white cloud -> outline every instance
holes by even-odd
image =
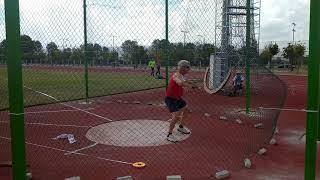
[[[80,44],[84,41],[82,40],[83,32],[83,26],[82,1],[80,0],[68,1],[70,0],[57,0],[53,1],[37,0],[21,0],[20,5],[21,34],[25,34],[30,35],[33,39],[41,41],[44,45],[52,41],[56,42],[59,46],[76,45]]]
[[[297,24],[295,28],[296,29],[295,36],[295,40],[307,40],[309,31],[309,0],[294,0],[296,1],[288,0],[280,0],[282,1],[274,0],[262,0],[261,27],[261,42],[270,41],[288,41],[292,40],[292,27],[293,29],[292,23],[294,22]]]
[[[215,17],[215,5],[214,0],[209,0],[205,1],[201,0],[191,0],[187,1],[183,1],[179,7],[174,8],[170,11],[169,22],[169,31],[170,41],[178,42],[183,42],[184,33],[180,31],[186,31],[186,42],[201,42],[204,40],[208,43],[214,43]]]
[[[88,38],[89,42],[96,42],[111,47],[114,41],[117,47],[126,39],[137,40],[139,44],[148,45],[155,39],[165,39],[165,5],[163,0],[87,0],[88,8]],[[41,41],[44,45],[51,41],[55,42],[60,46],[77,46],[83,43],[83,0],[20,0],[21,33],[30,35],[33,39]],[[295,0],[294,2],[290,0],[262,0],[261,25],[261,34],[260,39],[262,42],[269,41],[289,41],[292,39],[291,22],[296,22],[296,40],[304,40],[308,39],[309,18],[309,0]],[[169,40],[172,42],[183,41],[183,35],[182,30],[187,30],[186,39],[187,42],[199,42],[203,39],[207,42],[214,43],[214,23],[215,5],[214,0],[169,0]],[[0,11],[0,37],[5,38],[4,19],[4,11]],[[0,8],[4,9],[3,1],[0,1]]]
[[[92,42],[97,42],[111,45],[112,36],[116,36],[115,39],[115,44],[119,44],[124,41],[128,39],[133,40],[137,40],[141,44],[150,44],[153,39],[161,39],[165,38],[164,33],[164,6],[160,4],[154,4],[150,1],[143,0],[145,1],[125,1],[118,4],[113,7],[97,5],[89,6],[88,9],[88,32],[89,36],[88,39]]]
[[[139,44],[150,45],[154,39],[165,39],[165,5],[163,0],[115,0],[111,1],[95,0],[88,0],[87,3],[88,42],[94,42],[111,47],[113,44],[113,39],[116,46],[120,46],[123,41],[128,39],[133,40],[137,40]],[[49,0],[20,0],[21,33],[29,35],[36,40],[40,40],[44,46],[51,41],[57,42],[59,47],[72,45],[77,46],[83,43],[83,15],[82,0],[57,0],[53,1]],[[213,43],[214,31],[214,0],[201,1],[193,0],[169,0],[169,40],[172,42],[183,42],[183,35],[182,30],[188,30],[189,32],[186,36],[186,42],[197,42],[201,40],[200,35],[208,42]]]

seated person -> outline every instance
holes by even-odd
[[[243,80],[244,82],[244,77],[242,75],[240,70],[237,70],[236,73],[235,77],[234,75],[232,86],[233,84],[233,95],[235,95],[241,90],[242,90],[243,87],[242,86]]]

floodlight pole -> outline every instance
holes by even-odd
[[[296,30],[295,29],[296,23],[292,23],[293,27],[292,31],[293,33],[293,44],[294,46],[295,38],[295,32]]]
[[[189,33],[189,31],[183,30],[181,31],[184,35],[183,40],[184,38],[183,42],[184,56],[185,58],[186,56],[185,57],[186,52],[185,44],[186,38],[186,33]]]
[[[204,52],[205,39],[206,38],[202,35],[196,35],[199,37],[203,38],[202,52],[203,50]],[[200,57],[200,69],[202,65],[201,59],[202,61],[202,57]],[[201,41],[201,40],[200,39],[200,41]],[[201,53],[201,55],[202,55],[202,54]]]

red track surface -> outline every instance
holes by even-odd
[[[276,136],[280,145],[276,146],[266,145],[273,124],[263,117],[259,118],[259,122],[265,122],[266,126],[264,130],[258,130],[252,127],[256,122],[252,119],[240,114],[233,115],[230,111],[244,108],[238,104],[244,104],[244,97],[231,98],[218,95],[210,97],[203,93],[187,92],[187,99],[193,111],[192,122],[189,126],[192,130],[192,136],[185,141],[170,145],[150,147],[118,147],[99,144],[91,148],[80,151],[81,154],[64,155],[67,151],[72,151],[94,144],[88,140],[84,136],[89,127],[82,127],[74,128],[60,126],[63,124],[70,124],[80,126],[96,126],[107,121],[103,119],[95,118],[89,115],[78,112],[66,112],[25,115],[27,123],[47,123],[61,125],[57,126],[47,126],[27,125],[26,133],[27,149],[27,157],[34,179],[56,180],[78,175],[85,180],[115,179],[116,177],[130,175],[137,179],[147,180],[160,179],[165,179],[166,175],[180,174],[185,179],[197,180],[208,179],[210,175],[218,170],[227,169],[232,173],[231,179],[303,179],[304,162],[304,143],[298,139],[304,131],[306,117],[304,113],[298,112],[281,112],[278,123],[280,134]],[[95,99],[93,104],[80,106],[76,103],[68,103],[81,108],[95,108],[89,111],[108,118],[114,121],[130,119],[153,119],[166,120],[170,117],[165,107],[157,106],[163,101],[163,90],[157,90]],[[306,77],[281,76],[281,78],[288,84],[289,90],[285,106],[289,108],[305,109],[306,99]],[[272,107],[278,104],[272,104],[270,97],[277,98],[276,94],[260,94],[259,99],[252,97],[253,107],[257,107],[266,104]],[[2,138],[0,142],[0,160],[10,160],[10,141]],[[71,133],[75,135],[77,143],[71,145],[64,141],[58,141],[50,139],[62,133]],[[57,104],[28,108],[27,111],[56,110],[67,108]],[[144,169],[136,169],[127,164],[111,161],[109,159],[122,161],[130,163],[138,161],[144,161],[147,165]],[[240,117],[244,124],[240,125],[233,122],[218,121],[218,117],[224,115],[233,120]],[[254,165],[253,169],[244,169],[242,164],[243,158],[250,156]],[[0,168],[0,179],[10,179],[10,168]],[[1,124],[0,129],[0,137],[9,137],[9,126]],[[262,157],[252,156],[261,147],[268,147],[268,154]],[[129,102],[138,101],[143,103],[139,105],[123,103],[117,103],[118,99]],[[8,121],[7,114],[3,111],[0,115],[2,121]],[[264,117],[273,119],[274,113],[265,113]],[[196,100],[202,103],[199,108],[199,104],[191,104]],[[205,112],[210,113],[211,117],[204,117]],[[155,105],[147,105],[151,103]]]
[[[269,146],[268,151],[266,156],[260,157],[254,159],[254,168],[250,170],[244,169],[233,173],[231,179],[240,180],[246,179],[259,180],[303,180],[304,178],[305,143],[299,139],[304,132],[305,134],[306,118],[306,113],[302,112],[282,111],[279,117],[278,123],[279,133],[276,137],[279,145],[275,146]],[[288,96],[284,108],[306,109],[307,94],[306,96],[307,82],[307,77],[301,76],[292,76],[280,76],[281,79],[286,82],[288,89]],[[317,179],[320,179],[320,145],[318,145],[317,170]]]

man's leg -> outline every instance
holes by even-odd
[[[243,90],[242,85],[243,84],[240,84],[238,90],[238,95],[241,96],[242,94],[242,88]]]
[[[232,96],[235,96],[236,94],[236,85],[234,85],[232,91]]]
[[[179,141],[172,135],[172,132],[174,128],[176,123],[180,120],[180,115],[181,117],[182,110],[175,112],[172,113],[172,119],[170,123],[169,129],[167,137],[167,140],[171,142],[175,142]]]
[[[172,114],[172,121],[170,122],[169,133],[169,134],[172,133],[172,132],[174,128],[176,123],[180,120],[180,115],[181,117],[182,110],[178,110],[180,111],[174,112]]]
[[[184,134],[190,134],[190,131],[185,128],[184,127],[185,123],[189,121],[187,120],[189,120],[191,111],[190,110],[186,105],[185,107],[181,109],[182,111],[181,115],[180,124],[178,130],[180,132]]]
[[[182,111],[181,115],[183,115],[181,117],[180,124],[183,125],[188,121],[190,116],[190,112],[191,112],[189,108],[187,106],[183,108]]]

